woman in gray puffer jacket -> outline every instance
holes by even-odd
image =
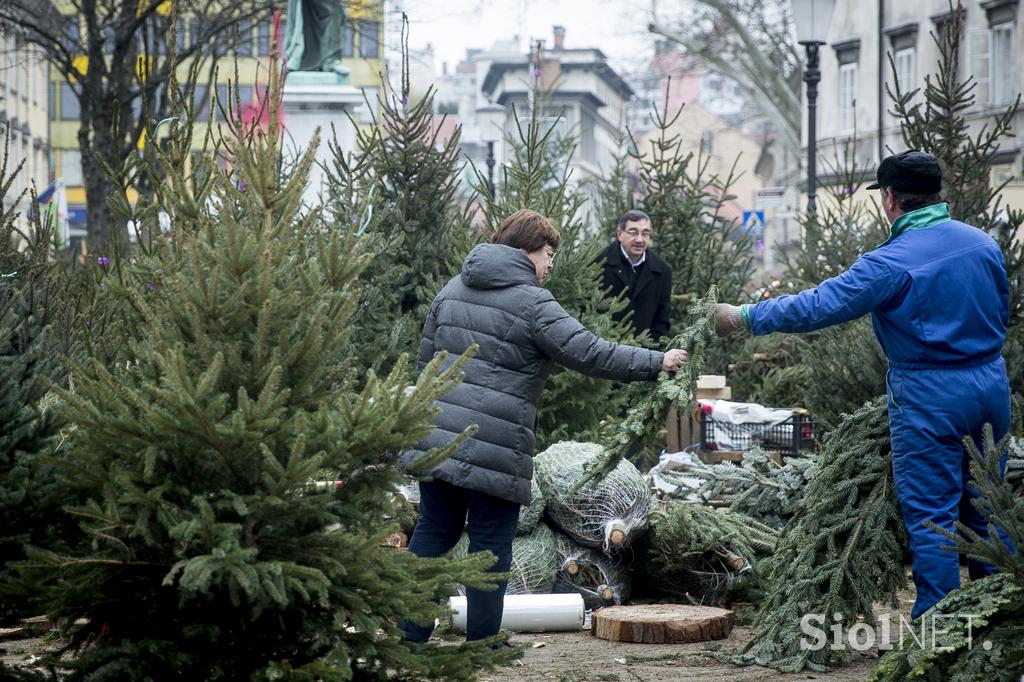
[[[551,269],[560,234],[547,218],[533,211],[520,210],[505,220],[496,231],[490,244],[479,245],[466,257],[461,274],[448,282],[431,305],[418,352],[420,369],[438,353],[447,350],[450,363],[475,343],[480,349],[465,365],[463,382],[438,402],[442,412],[434,419],[434,432],[400,460],[405,466],[428,449],[445,445],[472,423],[479,426],[475,434],[459,446],[452,456],[425,474],[433,480],[420,482],[420,515],[408,549],[418,556],[439,557],[456,544],[468,520],[469,552],[491,550],[498,559],[491,571],[508,571],[520,505],[529,503],[538,405],[543,388],[554,363],[594,376],[623,381],[656,379],[660,371],[676,371],[686,359],[686,352],[675,348],[665,353],[608,342],[589,332],[563,309],[540,284]],[[500,629],[505,585],[491,592],[467,589],[467,640],[483,639],[495,635]],[[426,641],[433,628],[406,623],[404,629],[407,640]]]

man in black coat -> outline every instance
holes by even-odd
[[[643,212],[635,209],[626,212],[620,220],[616,232],[616,238],[603,253],[599,260],[603,265],[603,287],[610,290],[610,296],[616,296],[625,289],[630,304],[628,309],[633,311],[633,323],[637,334],[648,331],[655,342],[669,334],[671,319],[671,306],[672,272],[669,265],[649,249],[652,239],[652,227],[650,217]]]

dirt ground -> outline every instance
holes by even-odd
[[[526,648],[525,654],[518,664],[481,675],[481,682],[682,682],[697,680],[719,682],[793,682],[797,680],[824,680],[834,682],[861,682],[866,679],[872,667],[878,662],[879,654],[877,648],[862,653],[852,652],[850,665],[824,673],[805,672],[797,674],[786,674],[758,666],[735,667],[706,656],[709,647],[721,653],[736,653],[753,635],[755,628],[748,625],[737,625],[726,639],[711,643],[672,645],[652,645],[603,641],[591,636],[589,630],[569,633],[514,634],[511,641]],[[900,609],[894,609],[886,605],[876,605],[876,615],[890,613],[895,620],[901,614],[908,619],[915,598],[913,589],[899,593]]]
[[[587,632],[576,633],[525,634],[513,635],[512,642],[528,648],[520,664],[499,669],[481,676],[481,682],[583,682],[614,681],[619,682],[748,681],[769,682],[813,679],[840,682],[862,682],[877,659],[877,652],[868,658],[855,656],[850,666],[825,673],[785,674],[761,667],[735,667],[703,656],[707,644],[655,645],[610,642],[594,638]],[[754,628],[747,626],[737,626],[728,638],[719,642],[722,652],[734,652],[751,637]]]
[[[711,649],[726,653],[736,652],[753,635],[754,627],[737,624],[728,638],[710,644],[656,645],[610,642],[593,638],[587,629],[576,632],[513,634],[512,642],[525,648],[525,655],[514,665],[481,674],[480,682],[682,682],[699,680],[717,682],[774,682],[802,680],[824,680],[836,682],[862,682],[878,659],[877,649],[861,654],[853,653],[850,665],[824,673],[783,674],[763,667],[735,667],[709,658],[706,654]],[[0,641],[0,660],[11,666],[30,666],[32,660],[48,646],[42,638]],[[900,611],[907,617],[914,599],[913,592],[900,593]],[[889,607],[879,606],[876,613],[898,613]]]

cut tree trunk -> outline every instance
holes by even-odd
[[[593,612],[591,631],[595,637],[606,640],[657,644],[662,643],[671,644],[709,641],[726,638],[735,624],[735,613],[729,610],[710,607],[670,604],[652,604],[628,606],[610,606]]]

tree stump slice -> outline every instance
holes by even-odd
[[[669,644],[711,641],[727,637],[735,624],[735,613],[729,610],[709,607],[673,604],[651,604],[647,605],[626,605],[605,607],[594,612],[591,619],[591,632],[593,636],[604,640],[655,644]]]

